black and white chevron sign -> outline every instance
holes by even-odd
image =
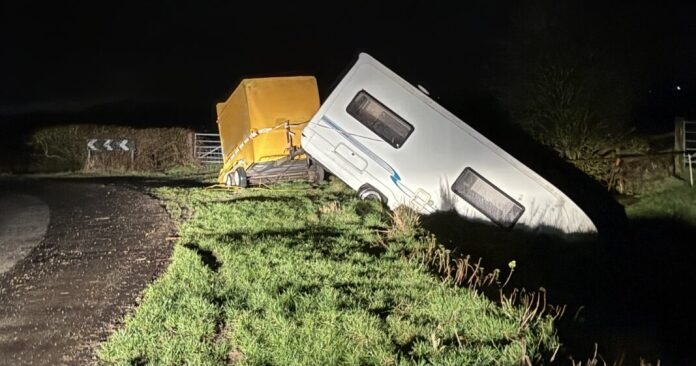
[[[87,143],[88,149],[92,151],[131,151],[134,147],[133,141],[126,139],[89,139]]]

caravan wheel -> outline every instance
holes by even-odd
[[[225,180],[226,186],[246,187],[248,182],[246,174],[244,168],[238,168],[232,172],[228,173]]]
[[[362,200],[375,200],[383,204],[387,203],[386,197],[380,192],[369,184],[365,184],[359,189],[357,193],[358,197]]]
[[[318,184],[322,183],[325,179],[325,170],[322,165],[316,162],[313,162],[315,170],[315,175],[314,184]]]

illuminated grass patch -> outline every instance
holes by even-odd
[[[460,288],[436,276],[419,251],[426,253],[429,237],[422,237],[417,230],[401,230],[404,235],[394,235],[390,215],[375,203],[359,201],[340,183],[330,182],[318,188],[303,184],[286,184],[267,189],[227,190],[183,189],[160,189],[156,193],[167,200],[178,217],[182,207],[193,216],[180,225],[180,237],[167,273],[149,287],[140,306],[100,349],[100,359],[110,364],[218,365],[223,364],[257,365],[468,364],[514,364],[543,357],[557,347],[552,318],[543,316],[524,321],[525,308],[496,304],[470,288]]]

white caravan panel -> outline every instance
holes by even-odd
[[[461,215],[472,219],[495,223],[505,228],[550,229],[567,233],[583,233],[596,232],[596,227],[585,213],[571,200],[557,188],[390,70],[369,55],[361,52],[357,61],[332,92],[303,131],[302,146],[309,155],[356,191],[367,184],[383,195],[390,209],[404,204],[424,214],[454,209]]]

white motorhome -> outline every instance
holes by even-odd
[[[504,228],[549,229],[566,233],[593,233],[598,230],[588,216],[563,192],[431,99],[424,90],[414,87],[368,54],[361,53],[358,59],[328,97],[303,131],[301,143],[305,151],[328,170],[358,192],[360,199],[374,198],[384,202],[391,210],[403,204],[423,214],[455,209],[463,217],[494,223]]]

